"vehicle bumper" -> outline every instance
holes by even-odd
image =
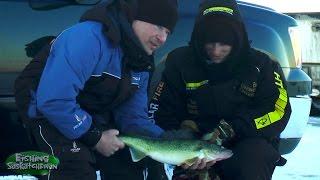
[[[292,111],[291,116],[287,125],[283,132],[281,134],[280,138],[301,138],[306,127],[309,118],[312,99],[308,96],[302,96],[300,97],[291,97],[289,98],[291,106]]]
[[[289,98],[291,106],[292,111],[291,116],[287,125],[284,131],[281,133],[280,138],[281,138],[279,146],[279,150],[281,154],[286,154],[292,152],[298,144],[300,140],[307,125],[309,118],[312,99],[308,96],[302,96],[298,97],[291,97]]]

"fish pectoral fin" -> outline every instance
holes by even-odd
[[[146,157],[146,154],[138,150],[133,148],[129,148],[131,156],[133,162],[137,162]]]
[[[211,133],[208,133],[202,136],[201,140],[208,141],[212,139],[214,135],[212,131]]]
[[[189,159],[184,162],[183,163],[189,166],[193,165],[198,159],[198,157],[193,157],[195,158]]]

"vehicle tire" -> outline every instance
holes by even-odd
[[[310,114],[312,116],[320,116],[320,97],[313,97],[312,100],[312,102]]]
[[[289,138],[287,139],[281,139],[279,143],[279,151],[281,155],[288,154],[292,152],[297,146],[299,143],[301,139],[302,138]]]
[[[31,150],[35,150],[35,148],[31,143],[28,138],[27,132],[20,121],[18,117],[17,112],[7,111],[9,110],[0,108],[0,118],[1,122],[0,129],[0,151],[1,149],[0,158],[0,176],[3,175],[15,174],[14,172],[8,171],[6,166],[4,162],[5,162],[6,158],[15,153],[20,152]]]

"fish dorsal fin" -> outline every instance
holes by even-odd
[[[131,155],[132,160],[133,162],[137,162],[139,161],[145,157],[146,157],[146,154],[138,150],[133,148],[129,148]]]

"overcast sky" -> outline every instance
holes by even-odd
[[[320,12],[320,4],[319,0],[238,0],[241,1],[248,2],[257,4],[273,8],[274,9],[277,11],[285,13],[305,12]]]

